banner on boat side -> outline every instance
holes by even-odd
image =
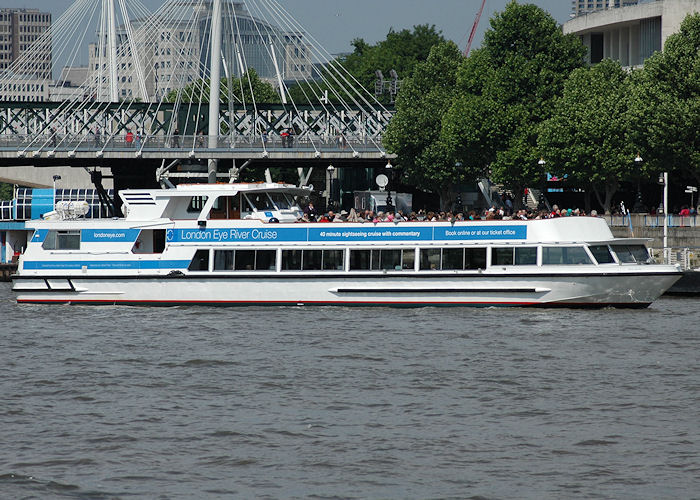
[[[81,242],[135,242],[140,233],[140,229],[107,230],[94,229],[84,230],[81,231]]]
[[[80,231],[81,235],[81,242],[97,242],[101,243],[108,242],[135,242],[140,233],[140,229],[124,229],[120,230],[108,229],[84,229]],[[50,230],[40,229],[35,231],[30,242],[37,243],[43,243]]]
[[[318,227],[303,227],[295,228],[275,227],[257,228],[173,229],[166,231],[167,242],[195,243],[248,242],[252,243],[271,242],[336,242],[431,241],[458,240],[468,241],[485,240],[526,240],[528,228],[524,225],[444,226],[446,227],[397,225],[393,227],[335,227],[331,224],[319,224]]]

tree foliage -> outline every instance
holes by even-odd
[[[0,181],[0,200],[11,200],[13,195],[13,185],[11,184],[5,183],[1,183]]]
[[[388,79],[391,70],[395,70],[401,80],[410,76],[418,63],[426,61],[432,47],[446,40],[434,26],[418,25],[411,30],[406,29],[399,31],[390,30],[385,39],[372,46],[360,38],[352,40],[353,52],[345,56],[338,57],[331,66],[321,69],[321,80],[314,82],[302,82],[289,88],[289,93],[296,104],[315,102],[328,91],[329,101],[336,102],[343,100],[351,103],[353,98],[347,91],[358,86],[355,80],[370,92],[374,93],[377,69]],[[384,95],[379,100],[388,103],[390,96]]]
[[[460,67],[457,82],[459,96],[449,112],[444,125],[446,143],[452,147],[453,153],[470,172],[491,170],[491,177],[519,194],[529,185],[539,185],[544,174],[538,164],[537,141],[539,124],[550,117],[556,97],[561,95],[565,81],[572,70],[582,66],[585,49],[575,36],[564,35],[554,19],[539,7],[529,4],[521,5],[512,0],[502,12],[492,18],[482,48],[474,52]]]
[[[456,96],[456,71],[463,57],[454,42],[442,42],[432,48],[426,62],[417,64],[412,77],[406,79],[396,102],[397,113],[390,123],[385,134],[384,143],[390,152],[397,154],[399,166],[406,177],[407,182],[416,184],[423,189],[437,191],[440,195],[445,207],[450,186],[464,180],[464,171],[457,165],[446,144],[442,139],[442,120]]]
[[[678,33],[671,35],[666,41],[664,49],[645,61],[643,70],[633,74],[630,110],[630,129],[631,139],[643,155],[649,172],[676,171],[682,175],[693,178],[700,184],[700,87],[700,13],[686,17]]]
[[[619,188],[620,182],[634,176],[639,166],[633,161],[635,151],[628,134],[628,99],[630,83],[627,74],[617,62],[608,59],[593,67],[575,69],[565,84],[562,98],[557,101],[552,117],[540,126],[538,151],[547,159],[547,169],[559,175],[567,174],[569,181],[592,190],[596,195],[601,206],[608,212],[614,194]]]
[[[275,104],[281,102],[280,95],[270,83],[262,80],[254,69],[249,69],[239,78],[221,78],[220,102],[227,103],[231,100],[235,103],[244,103],[248,104],[257,103]],[[200,79],[188,85],[183,89],[173,89],[166,98],[166,102],[176,102],[181,92],[180,102],[193,103],[209,103],[210,79]]]

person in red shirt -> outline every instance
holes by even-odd
[[[134,134],[129,130],[128,129],[125,138],[126,143],[128,147],[131,147],[133,143],[134,138]]]

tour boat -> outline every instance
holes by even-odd
[[[308,188],[276,183],[182,184],[173,189],[137,189],[120,191],[124,218],[103,219],[57,216],[25,223],[34,231],[20,260],[13,286],[19,303],[115,304],[120,305],[172,305],[191,304],[224,305],[452,306],[647,307],[681,277],[679,267],[654,263],[643,239],[615,238],[603,218],[569,217],[540,220],[490,220],[437,222],[321,223],[297,222],[302,214],[298,200],[311,194]]]

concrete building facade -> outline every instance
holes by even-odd
[[[51,40],[50,36],[42,37],[49,29],[51,25],[51,14],[34,9],[24,9],[2,8],[0,12],[0,72],[9,69],[12,63],[17,60],[34,44],[38,41],[42,44],[33,48],[41,57],[35,58],[31,68],[32,74],[24,76],[40,79],[50,79],[52,67]]]
[[[563,25],[564,33],[572,33],[578,35],[587,48],[587,62],[592,65],[606,58],[618,61],[625,67],[641,66],[654,52],[663,50],[666,41],[670,35],[677,32],[686,16],[700,11],[700,0],[598,0],[574,0],[574,13],[580,13]],[[599,3],[608,5],[599,8]],[[589,5],[594,5],[591,10],[587,10]]]

